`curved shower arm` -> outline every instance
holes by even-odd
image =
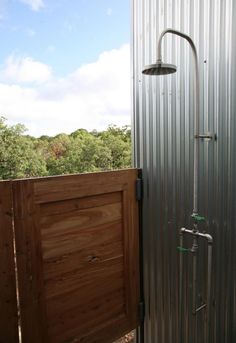
[[[162,64],[162,56],[161,49],[162,39],[166,33],[171,33],[181,37],[187,40],[191,46],[194,58],[195,72],[195,96],[194,121],[194,138],[195,136],[194,143],[194,174],[193,207],[193,214],[196,215],[198,214],[198,179],[199,157],[199,106],[200,97],[199,82],[199,73],[198,60],[197,51],[194,43],[190,36],[186,35],[186,34],[176,30],[170,28],[163,30],[159,37],[157,51],[157,62]]]
[[[187,40],[189,43],[193,51],[194,57],[194,59],[195,57],[197,62],[198,60],[197,55],[197,51],[194,43],[191,37],[180,31],[169,28],[168,28],[163,31],[162,32],[159,37],[157,49],[157,57],[158,61],[162,61],[161,46],[163,36],[167,33],[171,33],[179,36]]]

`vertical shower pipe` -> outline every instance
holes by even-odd
[[[193,197],[193,216],[198,216],[198,185],[199,153],[199,92],[199,73],[198,60],[197,51],[194,43],[192,39],[187,35],[179,31],[172,29],[168,28],[161,33],[158,41],[157,54],[157,61],[161,63],[162,61],[161,45],[163,36],[167,33],[171,33],[180,36],[188,41],[192,49],[194,58],[195,72],[195,95],[194,116],[194,174]],[[197,223],[194,223],[194,228],[197,232]]]
[[[171,33],[181,37],[187,40],[191,47],[193,53],[195,70],[195,92],[194,115],[194,160],[193,193],[193,209],[192,218],[198,218],[198,196],[199,162],[199,100],[200,102],[199,96],[200,92],[199,87],[199,72],[197,51],[194,43],[192,39],[187,35],[179,31],[172,29],[168,28],[161,33],[158,41],[157,52],[157,63],[162,63],[162,59],[161,46],[163,37],[167,33]],[[198,237],[194,235],[193,242],[192,250],[193,256],[193,272],[192,279],[193,284],[192,307],[192,313],[196,315],[196,292],[197,272],[197,263]],[[182,281],[183,265],[182,256],[180,256],[180,291],[179,289],[180,297],[179,299],[180,303],[180,307],[179,312],[180,318],[180,336],[181,338],[182,324],[182,303]],[[193,337],[195,342],[196,338],[196,316],[195,317],[195,321]],[[198,225],[196,220],[194,223],[194,232],[198,232]],[[183,240],[183,236],[182,232],[180,238],[182,246]]]
[[[183,317],[182,308],[182,286],[183,282],[182,278],[183,272],[183,255],[180,251],[179,258],[179,319],[178,323],[179,327],[179,343],[181,343],[182,333],[182,315]],[[180,248],[183,249],[183,232],[180,230],[179,236],[180,234]]]

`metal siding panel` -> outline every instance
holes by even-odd
[[[200,0],[196,1],[184,0],[133,0],[133,124],[135,166],[143,168],[144,186],[143,219],[144,237],[144,286],[146,309],[145,332],[145,343],[179,343],[178,311],[179,264],[176,248],[179,242],[178,230],[183,226],[191,227],[190,215],[192,211],[193,175],[193,112],[194,100],[192,56],[188,44],[179,38],[167,34],[163,42],[165,61],[177,64],[178,70],[174,76],[159,77],[148,77],[141,74],[142,67],[155,61],[158,34],[165,28],[172,27],[191,35],[198,49],[200,76],[200,107],[201,114],[200,131],[217,133],[217,142],[200,143],[200,179],[199,194],[200,213],[207,217],[207,231],[214,236],[211,320],[211,343],[232,343],[236,341],[236,248],[235,205],[236,183],[236,116],[236,43],[234,36],[236,29],[236,2],[232,0]],[[184,262],[184,336],[181,343],[193,342],[193,323],[191,317],[191,276],[192,265],[191,258],[186,258]],[[204,295],[206,288],[206,270],[205,266],[206,252],[202,245],[200,252],[198,278],[198,289]],[[203,343],[203,312],[197,318],[198,330],[197,343]]]

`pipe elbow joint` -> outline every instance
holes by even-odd
[[[213,242],[213,237],[209,234],[205,234],[205,238],[207,239],[208,243],[208,244],[212,244]]]
[[[184,232],[185,234],[186,228],[182,228],[179,230],[179,234],[182,235],[183,235]]]

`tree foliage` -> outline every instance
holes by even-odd
[[[61,134],[51,137],[44,135],[39,138],[35,138],[25,134],[26,129],[23,125],[19,124],[11,126],[7,125],[5,118],[0,117],[0,179],[10,179],[37,176],[56,175],[97,171],[126,168],[131,166],[131,137],[130,128],[126,126],[121,128],[114,126],[109,126],[107,130],[102,132],[93,131],[89,132],[84,129],[78,129],[69,135],[65,134]]]
[[[5,122],[5,118],[1,117],[0,120],[0,175],[1,179],[9,179],[27,177],[42,175],[47,175],[46,164],[40,153],[39,154],[35,148],[34,141],[29,137],[24,136],[25,128],[23,125],[19,124],[12,126],[7,126]]]

